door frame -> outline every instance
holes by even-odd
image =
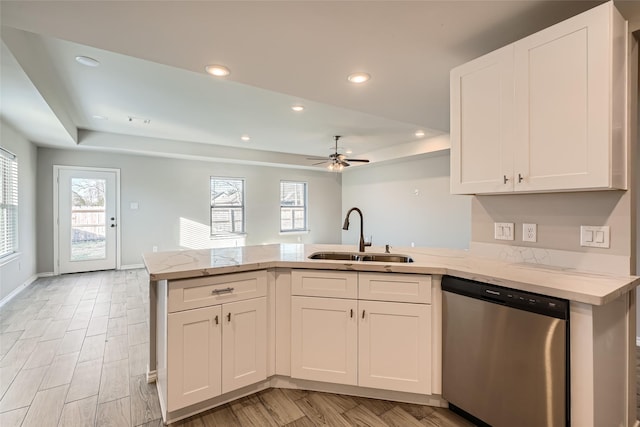
[[[121,270],[121,229],[120,225],[121,221],[120,184],[120,169],[112,168],[86,167],[76,166],[53,165],[53,246],[54,275],[59,275],[59,210],[59,205],[58,201],[59,195],[59,172],[62,170],[81,170],[95,172],[110,172],[115,173],[116,181],[115,185],[116,191],[116,204],[115,209],[117,221],[116,240],[116,270]]]

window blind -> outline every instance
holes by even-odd
[[[16,252],[18,244],[17,234],[18,210],[18,166],[17,157],[12,153],[0,147],[0,258],[4,257]]]

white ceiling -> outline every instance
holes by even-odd
[[[171,156],[289,165],[312,165],[306,156],[328,156],[335,134],[344,135],[340,146],[353,151],[350,157],[366,156],[377,161],[433,149],[432,140],[441,149],[449,127],[449,69],[601,3],[595,1],[107,1],[1,1],[0,6],[2,30],[0,116],[39,145],[126,151]],[[213,63],[229,66],[232,75],[221,79],[206,75],[204,66]],[[347,74],[364,70],[372,75],[371,81],[358,87],[345,81]],[[74,59],[78,54],[93,57],[102,63],[97,69],[81,66]],[[639,15],[640,2],[619,2],[626,13]],[[297,102],[307,107],[303,113],[295,113],[289,108]],[[130,116],[151,120],[149,124],[128,122]],[[419,128],[427,133],[422,139],[413,135]],[[242,133],[252,136],[249,142],[240,141]],[[94,119],[94,115],[106,116],[107,120]]]

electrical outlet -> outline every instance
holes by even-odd
[[[537,242],[537,224],[526,224],[526,223],[522,225],[522,241],[525,242]]]
[[[152,247],[152,251],[154,252],[158,252],[158,246],[153,245],[155,246]]]
[[[514,241],[514,223],[494,223],[494,240],[509,240]]]

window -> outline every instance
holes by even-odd
[[[227,178],[211,177],[211,235],[219,237],[232,237],[231,235],[243,233],[245,229],[244,216],[244,180],[236,178]]]
[[[301,182],[281,181],[280,190],[280,232],[301,231],[307,231],[307,183]]]
[[[18,168],[17,159],[15,155],[1,148],[0,149],[0,258],[10,255],[17,251],[17,247],[18,195]]]

